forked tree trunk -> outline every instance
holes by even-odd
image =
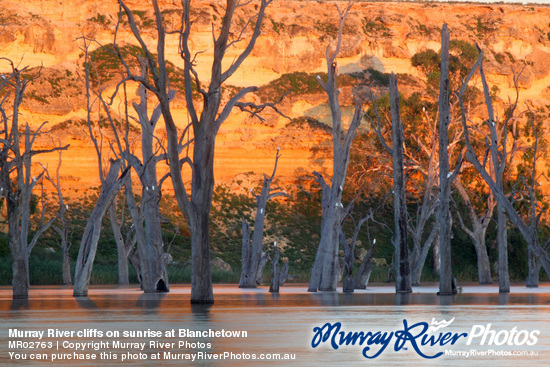
[[[330,44],[326,50],[327,72],[327,81],[326,85],[318,76],[318,81],[327,94],[332,120],[333,171],[330,187],[319,173],[314,172],[317,182],[321,184],[323,192],[322,205],[322,220],[321,237],[313,267],[308,292],[325,291],[335,291],[338,283],[339,265],[338,257],[339,243],[339,237],[342,203],[342,194],[349,160],[350,148],[358,127],[362,121],[363,114],[361,108],[361,102],[357,101],[354,113],[348,131],[344,134],[342,130],[342,112],[340,107],[339,98],[340,91],[337,82],[338,73],[336,59],[340,51],[344,23],[351,7],[351,1],[343,12],[337,7],[340,20],[336,45],[332,54]]]
[[[264,173],[264,178],[261,193],[256,196],[257,207],[254,225],[254,232],[251,245],[250,242],[250,227],[243,217],[242,262],[242,270],[239,285],[240,288],[256,288],[261,282],[261,274],[264,266],[260,266],[262,259],[262,253],[264,229],[266,212],[266,206],[268,201],[273,198],[279,196],[289,197],[284,191],[280,191],[280,188],[272,188],[270,187],[275,175],[277,168],[278,160],[280,156],[278,148],[272,175],[268,178]]]
[[[465,204],[468,212],[471,224],[470,229],[466,226],[459,211],[457,211],[458,218],[462,229],[466,232],[473,242],[476,252],[477,260],[478,278],[479,284],[492,284],[491,269],[485,238],[487,229],[492,217],[496,203],[492,195],[489,195],[487,202],[487,207],[482,214],[478,216],[473,206],[469,196],[459,178],[454,183],[454,185]]]
[[[438,242],[439,240],[438,236],[439,232],[438,223],[436,222],[433,227],[428,238],[424,243],[413,266],[411,277],[412,277],[412,285],[419,286],[420,284],[422,272],[429,250],[433,244]]]
[[[112,201],[119,191],[122,186],[124,178],[129,170],[124,170],[120,176],[118,176],[122,165],[122,160],[111,161],[111,164],[95,206],[91,213],[84,231],[80,247],[75,270],[75,278],[73,292],[73,296],[87,296],[93,264],[95,257],[103,219]]]
[[[142,78],[132,74],[130,68],[126,67],[128,78],[140,82],[156,95],[165,121],[168,141],[167,152],[174,192],[179,207],[186,219],[191,234],[192,260],[191,303],[214,303],[210,266],[209,214],[210,214],[214,183],[213,164],[215,148],[215,139],[220,127],[230,114],[233,108],[237,106],[247,111],[259,112],[270,105],[257,106],[253,104],[240,102],[248,93],[256,91],[256,87],[243,88],[238,92],[221,108],[221,87],[250,54],[260,33],[265,10],[272,0],[262,0],[241,31],[232,29],[235,22],[233,18],[237,8],[246,5],[234,0],[228,0],[221,21],[221,25],[213,31],[214,46],[209,85],[205,89],[201,83],[190,48],[191,22],[191,6],[189,0],[182,0],[183,7],[181,28],[178,32],[180,36],[179,51],[184,63],[185,97],[188,114],[193,130],[194,138],[187,143],[193,144],[193,154],[185,157],[180,157],[182,145],[180,143],[186,135],[180,136],[169,106],[170,83],[165,58],[165,31],[161,12],[157,0],[152,1],[155,16],[157,41],[156,48],[157,56],[153,57],[141,35],[132,12],[122,0],[118,1],[126,13],[131,30],[144,52],[154,80],[152,85]],[[243,51],[225,68],[224,57],[227,50],[234,42],[243,41],[247,28],[253,30]],[[184,161],[192,167],[191,193],[186,187],[181,172]],[[194,108],[200,98],[202,107],[200,113]],[[194,84],[196,91],[192,90]]]
[[[48,153],[67,149],[68,146],[44,150],[34,150],[33,145],[42,128],[47,122],[43,123],[32,133],[28,122],[23,132],[19,123],[20,114],[19,110],[28,83],[39,76],[39,72],[33,77],[33,72],[24,67],[19,70],[12,61],[6,58],[1,58],[11,66],[11,72],[2,75],[0,83],[0,91],[3,96],[0,100],[0,198],[6,200],[8,233],[12,258],[12,282],[14,299],[27,299],[29,290],[29,257],[40,236],[49,228],[57,217],[53,217],[49,221],[45,222],[46,202],[42,199],[42,210],[38,225],[30,242],[28,241],[31,228],[31,214],[30,205],[33,194],[33,190],[47,172],[46,168],[34,178],[33,157],[41,153]]]
[[[374,242],[371,247],[367,253],[363,258],[358,270],[356,276],[354,280],[354,289],[366,289],[374,266],[373,259],[373,255],[375,246]]]
[[[159,205],[161,193],[157,176],[157,162],[161,159],[155,154],[154,147],[156,125],[161,115],[160,105],[156,107],[150,117],[148,113],[148,93],[144,85],[140,85],[140,104],[133,103],[134,108],[138,115],[141,128],[142,156],[141,161],[135,156],[127,152],[130,162],[138,174],[142,187],[142,198],[140,211],[132,214],[140,219],[133,223],[142,227],[141,231],[136,231],[136,235],[143,235],[145,238],[138,240],[138,245],[145,246],[145,249],[138,249],[142,284],[142,288],[146,293],[153,292],[169,292],[168,276],[165,261],[164,244],[162,239],[161,220]],[[148,69],[146,60],[140,58],[141,68],[141,75],[144,79],[148,80]],[[175,91],[171,91],[167,96],[170,102],[175,96]],[[127,195],[133,195],[131,188],[126,189]],[[126,199],[132,201],[131,197]]]

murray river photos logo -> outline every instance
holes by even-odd
[[[403,323],[403,329],[392,331],[344,331],[340,322],[326,323],[322,326],[313,327],[313,337],[311,343],[312,348],[316,348],[323,344],[327,344],[335,350],[343,346],[355,346],[362,347],[362,354],[365,358],[373,359],[381,355],[389,346],[393,346],[393,350],[397,352],[411,348],[420,356],[429,359],[437,358],[443,355],[444,351],[433,351],[433,347],[446,347],[455,345],[459,341],[469,346],[474,345],[501,346],[505,345],[512,346],[534,346],[538,340],[539,330],[518,330],[517,326],[509,330],[497,330],[492,328],[491,324],[479,325],[474,325],[468,333],[464,332],[459,333],[442,330],[450,325],[456,319],[437,321],[433,318],[431,324],[424,322],[411,324],[404,318]]]

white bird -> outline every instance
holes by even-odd
[[[277,147],[277,151],[280,151],[280,147]]]
[[[495,122],[491,120],[492,127],[493,126],[495,126]]]
[[[66,204],[66,210],[68,210],[69,206],[68,208],[68,204]]]
[[[6,77],[2,74],[0,74],[1,78],[4,80],[6,80]]]
[[[251,193],[253,190],[253,188],[250,188],[249,192]]]
[[[285,190],[282,191],[284,192],[282,193],[287,194]]]
[[[152,190],[154,191],[155,190],[155,186],[152,186]]]
[[[376,242],[376,239],[373,240],[373,246]]]
[[[148,189],[150,188],[146,187],[146,191],[150,190]]]
[[[422,109],[423,109],[423,112],[427,111],[426,110],[424,106]]]
[[[263,208],[260,210],[260,214],[263,214],[264,211]]]
[[[340,207],[343,208],[344,207],[342,203],[340,203]]]
[[[447,178],[450,178],[451,177],[453,173],[451,172],[449,172],[447,176]]]
[[[37,181],[36,180],[35,176],[33,176],[33,182]]]
[[[274,246],[276,247],[277,246],[277,242],[275,240],[274,242]]]
[[[343,191],[343,187],[340,185],[339,187],[340,191]]]

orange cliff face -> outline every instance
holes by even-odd
[[[371,68],[383,72],[393,72],[423,79],[421,72],[411,66],[411,57],[417,52],[428,49],[439,50],[439,29],[443,23],[448,23],[452,37],[481,45],[485,54],[485,66],[490,84],[498,85],[500,98],[505,101],[514,96],[513,75],[523,68],[519,83],[521,104],[547,112],[550,101],[550,7],[540,6],[452,4],[373,3],[355,3],[345,26],[343,45],[338,64],[340,74],[359,72]],[[60,140],[71,147],[64,153],[61,171],[66,189],[79,195],[82,191],[99,185],[97,157],[83,121],[86,117],[81,35],[93,36],[97,42],[91,48],[112,43],[118,11],[117,2],[74,0],[59,2],[47,0],[28,0],[23,3],[7,0],[0,11],[0,22],[6,25],[0,36],[2,56],[32,67],[42,66],[41,76],[29,87],[21,118],[35,128],[46,120],[51,131],[36,143],[41,147],[50,147]],[[309,176],[314,169],[330,172],[330,135],[323,129],[307,123],[291,121],[271,111],[265,110],[263,123],[236,109],[217,134],[215,173],[218,182],[241,182],[247,185],[272,171],[277,147],[283,152],[276,175],[282,182],[290,183]],[[226,84],[236,87],[266,85],[289,73],[321,73],[326,71],[325,48],[337,27],[337,15],[332,2],[294,1],[276,1],[269,6],[261,35],[253,52]],[[193,52],[197,52],[197,69],[203,82],[208,81],[212,49],[211,23],[219,20],[222,3],[200,1],[195,3],[192,43]],[[280,105],[281,113],[293,119],[307,117],[330,125],[330,112],[326,104],[326,96],[316,88],[302,88],[300,93],[288,95]],[[151,6],[146,2],[132,0],[125,3],[137,13],[146,43],[155,48],[155,31]],[[180,69],[184,64],[178,54],[178,37],[169,34],[166,45],[167,59]],[[181,129],[188,123],[182,92],[178,94],[173,104],[174,114]],[[167,22],[177,24],[177,8],[173,2],[159,1]],[[342,92],[344,115],[350,117],[352,103],[351,88],[343,87]],[[117,37],[121,46],[135,41],[127,26],[122,25]],[[244,42],[239,42],[226,53],[227,66],[241,52]],[[52,169],[57,166],[57,153],[35,158]],[[138,85],[128,85],[129,99],[138,101]],[[235,25],[253,13],[249,8],[236,16]],[[108,140],[113,135],[104,130],[104,157],[108,157]],[[112,80],[104,84],[106,96],[113,92],[116,82]],[[132,146],[139,152],[137,129],[131,133]],[[112,104],[114,113],[123,113],[119,103]],[[8,64],[0,62],[0,72],[8,72]],[[164,174],[168,168],[161,162],[158,174]],[[275,101],[281,95],[273,92],[268,97]],[[257,102],[262,97],[255,95],[248,98]],[[160,121],[158,132],[163,135],[163,125]]]

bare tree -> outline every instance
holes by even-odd
[[[462,216],[461,211],[457,209],[456,214],[458,218],[460,226],[464,232],[468,234],[472,241],[476,250],[477,260],[478,276],[479,284],[492,284],[491,269],[486,243],[486,232],[493,216],[494,210],[497,204],[493,195],[489,193],[486,200],[487,206],[479,215],[476,210],[469,194],[462,183],[460,175],[453,183],[455,188],[465,205],[467,210],[468,217],[471,223],[471,227],[468,227]]]
[[[456,291],[453,286],[451,258],[451,236],[450,197],[450,179],[453,173],[449,171],[448,143],[448,133],[451,117],[450,110],[449,63],[449,39],[450,37],[448,27],[444,24],[441,31],[441,73],[439,103],[440,120],[439,129],[439,171],[440,187],[439,210],[438,215],[439,219],[440,261],[440,286],[438,294],[443,295],[454,294]]]
[[[368,221],[373,220],[374,216],[371,208],[369,214],[356,221],[353,217],[351,213],[354,202],[358,197],[358,196],[346,207],[345,211],[344,220],[349,217],[354,225],[353,231],[351,239],[347,239],[342,226],[344,221],[341,223],[339,232],[340,234],[340,241],[344,250],[344,269],[343,292],[352,292],[356,289],[365,289],[372,270],[372,258],[376,241],[373,241],[368,251],[361,260],[361,264],[355,277],[353,277],[353,264],[355,260],[355,248],[358,240],[358,236],[363,224],[367,223],[368,228]],[[369,244],[370,242],[370,234],[369,236]]]
[[[542,179],[545,178],[544,173],[538,173],[537,168],[539,161],[543,156],[540,145],[540,132],[538,132],[534,122],[533,112],[529,110],[531,128],[534,141],[532,147],[525,152],[528,157],[532,156],[531,169],[528,176],[520,178],[529,199],[527,219],[528,225],[533,237],[539,238],[539,231],[541,218],[545,211],[541,204],[540,194],[537,189]],[[528,246],[528,275],[526,282],[526,287],[538,287],[539,283],[539,276],[542,265],[535,252],[532,246]],[[550,246],[550,238],[549,236],[541,247],[546,252]]]
[[[232,29],[234,16],[237,10],[251,3],[238,0],[227,0],[219,29],[213,26],[214,56],[212,64],[209,87],[204,88],[195,66],[197,55],[193,56],[190,49],[191,23],[191,7],[190,0],[182,0],[183,13],[180,29],[173,31],[180,35],[179,52],[184,62],[185,98],[193,132],[193,154],[180,158],[181,142],[185,135],[179,133],[169,105],[171,91],[165,57],[165,41],[166,31],[163,24],[162,15],[156,0],[152,0],[157,28],[157,55],[153,56],[141,35],[131,11],[122,0],[118,1],[127,16],[131,30],[143,51],[153,79],[152,83],[139,76],[133,74],[126,63],[127,78],[141,83],[157,97],[166,126],[168,142],[168,157],[172,181],[177,202],[186,219],[191,235],[192,259],[192,303],[213,303],[213,296],[210,263],[209,219],[214,185],[213,165],[216,136],[220,128],[235,106],[257,117],[259,112],[268,107],[276,109],[273,103],[259,105],[241,100],[248,94],[257,91],[257,87],[247,87],[240,90],[222,106],[222,86],[250,54],[261,32],[265,11],[271,0],[261,0],[253,15],[246,20],[243,27],[239,30]],[[222,66],[227,50],[238,43],[245,43],[244,49],[230,64],[225,70]],[[183,164],[188,164],[192,169],[191,191],[185,186],[181,171]],[[201,99],[202,109],[199,113],[195,107],[195,99]],[[193,83],[200,96],[196,97],[193,91]],[[247,39],[245,35],[250,28],[253,32]]]
[[[62,160],[62,150],[57,151],[59,155],[58,164],[56,171],[56,177],[55,181],[46,173],[48,179],[56,190],[58,199],[59,207],[58,218],[61,225],[54,225],[53,227],[60,237],[61,241],[62,261],[62,272],[63,284],[68,285],[72,285],[71,268],[71,260],[69,252],[72,245],[72,243],[70,239],[71,231],[66,220],[65,215],[69,207],[65,203],[61,188],[60,171]],[[59,139],[59,146],[61,147],[61,139]]]
[[[506,216],[520,231],[527,243],[529,249],[541,264],[547,274],[550,274],[550,259],[546,249],[541,246],[538,233],[536,229],[536,214],[530,222],[526,223],[513,206],[513,197],[509,197],[504,191],[502,176],[509,154],[507,143],[508,124],[517,104],[517,97],[504,123],[501,138],[499,136],[491,98],[483,69],[483,53],[478,46],[479,57],[463,84],[458,94],[461,110],[468,159],[480,174],[491,190],[497,201],[498,223],[498,228],[506,227]],[[463,101],[463,95],[471,78],[477,69],[479,69],[488,113],[487,125],[490,131],[490,135],[485,142],[495,171],[494,178],[479,159],[470,139],[470,128],[467,123],[466,113]],[[504,231],[497,234],[499,250],[499,292],[508,293],[510,289],[509,281],[507,254],[507,243]],[[531,214],[536,206],[533,202]],[[537,172],[535,167],[533,172]]]
[[[308,292],[322,291],[335,291],[337,285],[339,269],[338,257],[339,241],[339,231],[343,206],[341,202],[349,159],[351,145],[363,116],[360,100],[356,102],[355,110],[348,131],[344,134],[342,130],[342,114],[339,101],[339,92],[337,81],[338,74],[336,59],[340,51],[342,40],[343,26],[351,8],[351,1],[343,11],[336,5],[339,16],[339,23],[337,40],[333,52],[330,42],[326,49],[326,55],[328,79],[326,84],[318,77],[318,81],[328,95],[332,118],[333,175],[329,186],[320,173],[314,172],[317,182],[322,186],[322,216],[321,237],[311,275]]]
[[[29,243],[29,233],[31,229],[31,203],[33,192],[36,186],[43,178],[47,171],[42,165],[43,169],[35,178],[32,166],[33,157],[39,154],[68,149],[68,145],[45,150],[32,149],[36,139],[41,134],[46,123],[42,123],[33,133],[27,122],[23,132],[20,131],[20,108],[28,84],[39,75],[28,78],[22,74],[28,73],[28,68],[18,69],[10,59],[0,58],[0,60],[8,63],[11,69],[11,73],[2,75],[0,82],[0,89],[6,92],[0,101],[0,129],[2,147],[0,151],[0,195],[6,199],[10,248],[12,256],[13,282],[13,299],[28,299],[29,283],[29,257],[40,236],[53,224],[57,217],[46,220],[46,204],[43,200],[39,222]]]
[[[439,197],[433,192],[437,184],[436,147],[437,136],[435,133],[430,152],[424,187],[424,192],[422,200],[417,209],[416,215],[414,220],[409,220],[408,227],[413,240],[413,251],[410,258],[412,271],[411,276],[412,285],[418,286],[420,283],[422,271],[429,251],[433,244],[437,239],[439,231],[439,226],[437,220],[432,218],[439,204]],[[427,238],[424,240],[424,234],[430,221],[433,222]]]
[[[148,116],[147,107],[148,103],[147,90],[144,85],[140,84],[140,104],[133,103],[141,129],[142,160],[130,152],[128,145],[122,154],[135,170],[142,185],[142,199],[139,213],[132,214],[133,217],[139,218],[138,222],[134,222],[134,225],[144,226],[143,232],[145,237],[142,241],[138,240],[138,245],[142,242],[145,248],[137,247],[140,261],[140,281],[145,292],[168,291],[169,287],[165,261],[165,252],[161,229],[161,218],[159,206],[162,184],[168,176],[164,176],[159,180],[157,176],[157,163],[167,158],[161,143],[155,144],[158,140],[154,133],[161,115],[160,105],[156,106],[151,116]],[[140,57],[141,71],[141,77],[147,80],[149,75],[146,61]],[[174,99],[176,93],[174,89],[169,95],[169,101]],[[125,193],[132,195],[130,186]],[[135,231],[139,235],[143,231]]]
[[[242,269],[239,288],[256,288],[261,282],[263,268],[262,264],[265,265],[266,261],[262,259],[268,255],[262,252],[263,244],[264,225],[266,212],[266,203],[273,198],[281,196],[290,197],[287,193],[279,187],[273,188],[270,187],[276,173],[278,161],[280,157],[280,150],[277,149],[276,157],[274,167],[272,174],[269,178],[264,174],[263,186],[260,194],[255,196],[257,205],[252,242],[250,244],[250,228],[248,223],[243,218],[242,263]]]
[[[118,268],[118,284],[123,285],[129,284],[128,255],[129,251],[128,244],[125,240],[122,230],[125,222],[124,203],[120,211],[120,220],[117,212],[118,202],[118,196],[117,194],[109,207],[109,218],[113,232],[113,236],[117,245],[118,263],[117,270]],[[140,276],[138,272],[138,278]]]
[[[87,109],[87,118],[88,132],[91,139],[98,158],[98,171],[102,186],[98,198],[87,222],[81,241],[75,269],[75,278],[73,290],[73,296],[86,296],[88,292],[92,269],[102,225],[102,221],[107,211],[111,206],[114,199],[124,184],[130,167],[123,168],[124,161],[120,158],[112,159],[108,160],[108,171],[106,175],[103,171],[103,164],[101,124],[101,113],[99,113],[97,124],[101,141],[98,142],[93,131],[91,114],[93,105],[91,96],[90,77],[91,66],[93,66],[91,58],[88,52],[91,41],[83,36],[84,46],[83,48],[85,60],[85,78]],[[99,98],[100,103],[104,106],[100,106],[100,111],[105,105],[103,100]]]
[[[406,195],[405,187],[406,183],[406,178],[404,168],[404,139],[399,106],[399,94],[397,84],[397,76],[392,72],[389,81],[391,118],[392,126],[392,148],[387,143],[382,134],[380,118],[376,106],[376,102],[374,102],[374,108],[376,115],[376,123],[370,118],[371,124],[384,148],[392,157],[393,171],[392,169],[394,204],[394,237],[392,241],[395,247],[393,263],[395,267],[396,293],[408,293],[412,292],[408,242]]]

